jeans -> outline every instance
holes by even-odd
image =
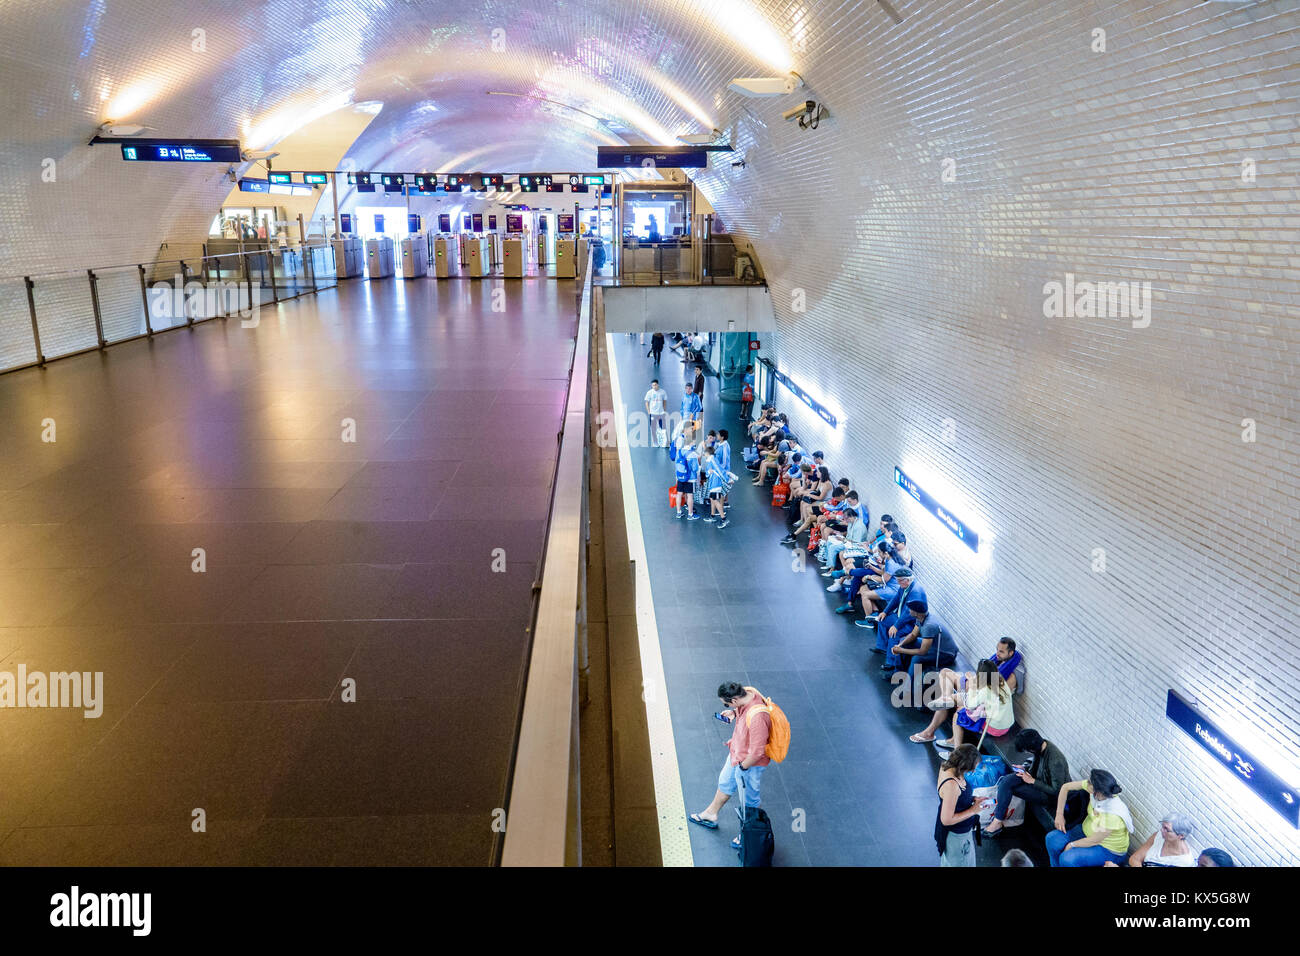
[[[758,807],[760,803],[760,795],[761,777],[767,765],[755,765],[746,770],[742,769],[740,764],[732,764],[729,752],[719,775],[717,786],[718,790],[732,797],[736,796],[738,790],[744,793],[744,803],[746,807]]]
[[[997,794],[994,819],[1005,821],[1012,797],[1019,797],[1025,801],[1026,805],[1041,804],[1049,807],[1054,812],[1055,798],[1032,785],[1023,782],[1015,773],[1002,776],[997,783]]]
[[[890,648],[895,644],[900,642],[901,638],[888,636],[889,629],[897,624],[899,619],[897,615],[889,615],[881,620],[876,627],[876,647],[885,654],[885,662],[897,667],[900,662],[899,658],[890,652]]]
[[[1068,843],[1084,839],[1085,834],[1081,823],[1065,833],[1054,829],[1046,835],[1046,844],[1051,866],[1074,867],[1102,867],[1107,861],[1122,865],[1126,862],[1126,855],[1112,852],[1099,845],[1065,851],[1064,847]]]

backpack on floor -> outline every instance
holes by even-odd
[[[774,853],[774,838],[769,817],[761,807],[745,807],[740,834],[740,864],[744,867],[771,867]]]

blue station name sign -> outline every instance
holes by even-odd
[[[1300,829],[1300,790],[1287,784],[1276,774],[1264,767],[1217,726],[1214,722],[1199,711],[1193,703],[1172,689],[1168,691],[1166,713],[1169,719],[1277,812],[1293,827]]]
[[[899,467],[894,468],[894,482],[933,515],[974,552],[978,553],[979,537],[977,533],[910,478]]]

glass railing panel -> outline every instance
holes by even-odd
[[[33,291],[42,349],[46,358],[53,358],[97,347],[98,343],[89,279],[85,273],[60,276],[33,276],[35,286]]]
[[[145,324],[145,299],[142,295],[139,269],[133,265],[96,272],[96,287],[100,305],[103,330],[105,341],[111,343],[143,334],[147,331]]]
[[[26,287],[22,278],[0,280],[0,371],[25,366],[38,361],[31,326]]]

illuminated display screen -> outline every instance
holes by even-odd
[[[467,232],[472,231],[472,218],[470,214],[463,214],[462,221],[462,230]]]
[[[584,184],[579,184],[577,185],[570,185],[570,193],[589,193],[589,187]]]
[[[557,230],[562,233],[572,233],[574,230],[574,216],[571,214],[557,214]]]
[[[326,185],[328,181],[328,176],[326,173],[304,172],[302,175],[304,184],[313,185]]]
[[[483,232],[483,214],[479,213],[474,213],[472,216],[472,230],[475,232]]]
[[[436,176],[431,174],[415,174],[415,183],[418,189],[423,192],[435,192],[437,187]]]
[[[287,185],[292,183],[292,174],[283,172],[269,172],[268,177],[271,184]]]
[[[246,192],[269,193],[271,184],[267,179],[243,178],[239,182],[239,189]]]
[[[597,166],[601,168],[624,168],[637,167],[660,168],[705,168],[708,164],[708,150],[690,147],[597,147]]]
[[[438,221],[439,232],[448,233],[451,231],[451,219],[450,214],[445,213],[439,214]]]
[[[402,192],[404,187],[404,176],[401,174],[383,174],[382,181],[384,188],[386,192]]]
[[[497,229],[497,225],[498,223],[496,215],[488,215],[488,229],[494,231]]]
[[[587,175],[583,177],[583,184],[588,185],[604,185],[605,181],[605,177],[602,175]]]
[[[506,219],[506,229],[508,233],[519,233],[523,231],[523,216],[520,214],[507,214]]]
[[[153,139],[136,139],[129,143],[121,144],[122,159],[128,161],[157,162],[214,162],[237,163],[241,161],[239,142],[232,140],[208,140],[168,141]]]
[[[564,184],[546,184],[546,192],[551,193],[562,193],[566,190]]]

